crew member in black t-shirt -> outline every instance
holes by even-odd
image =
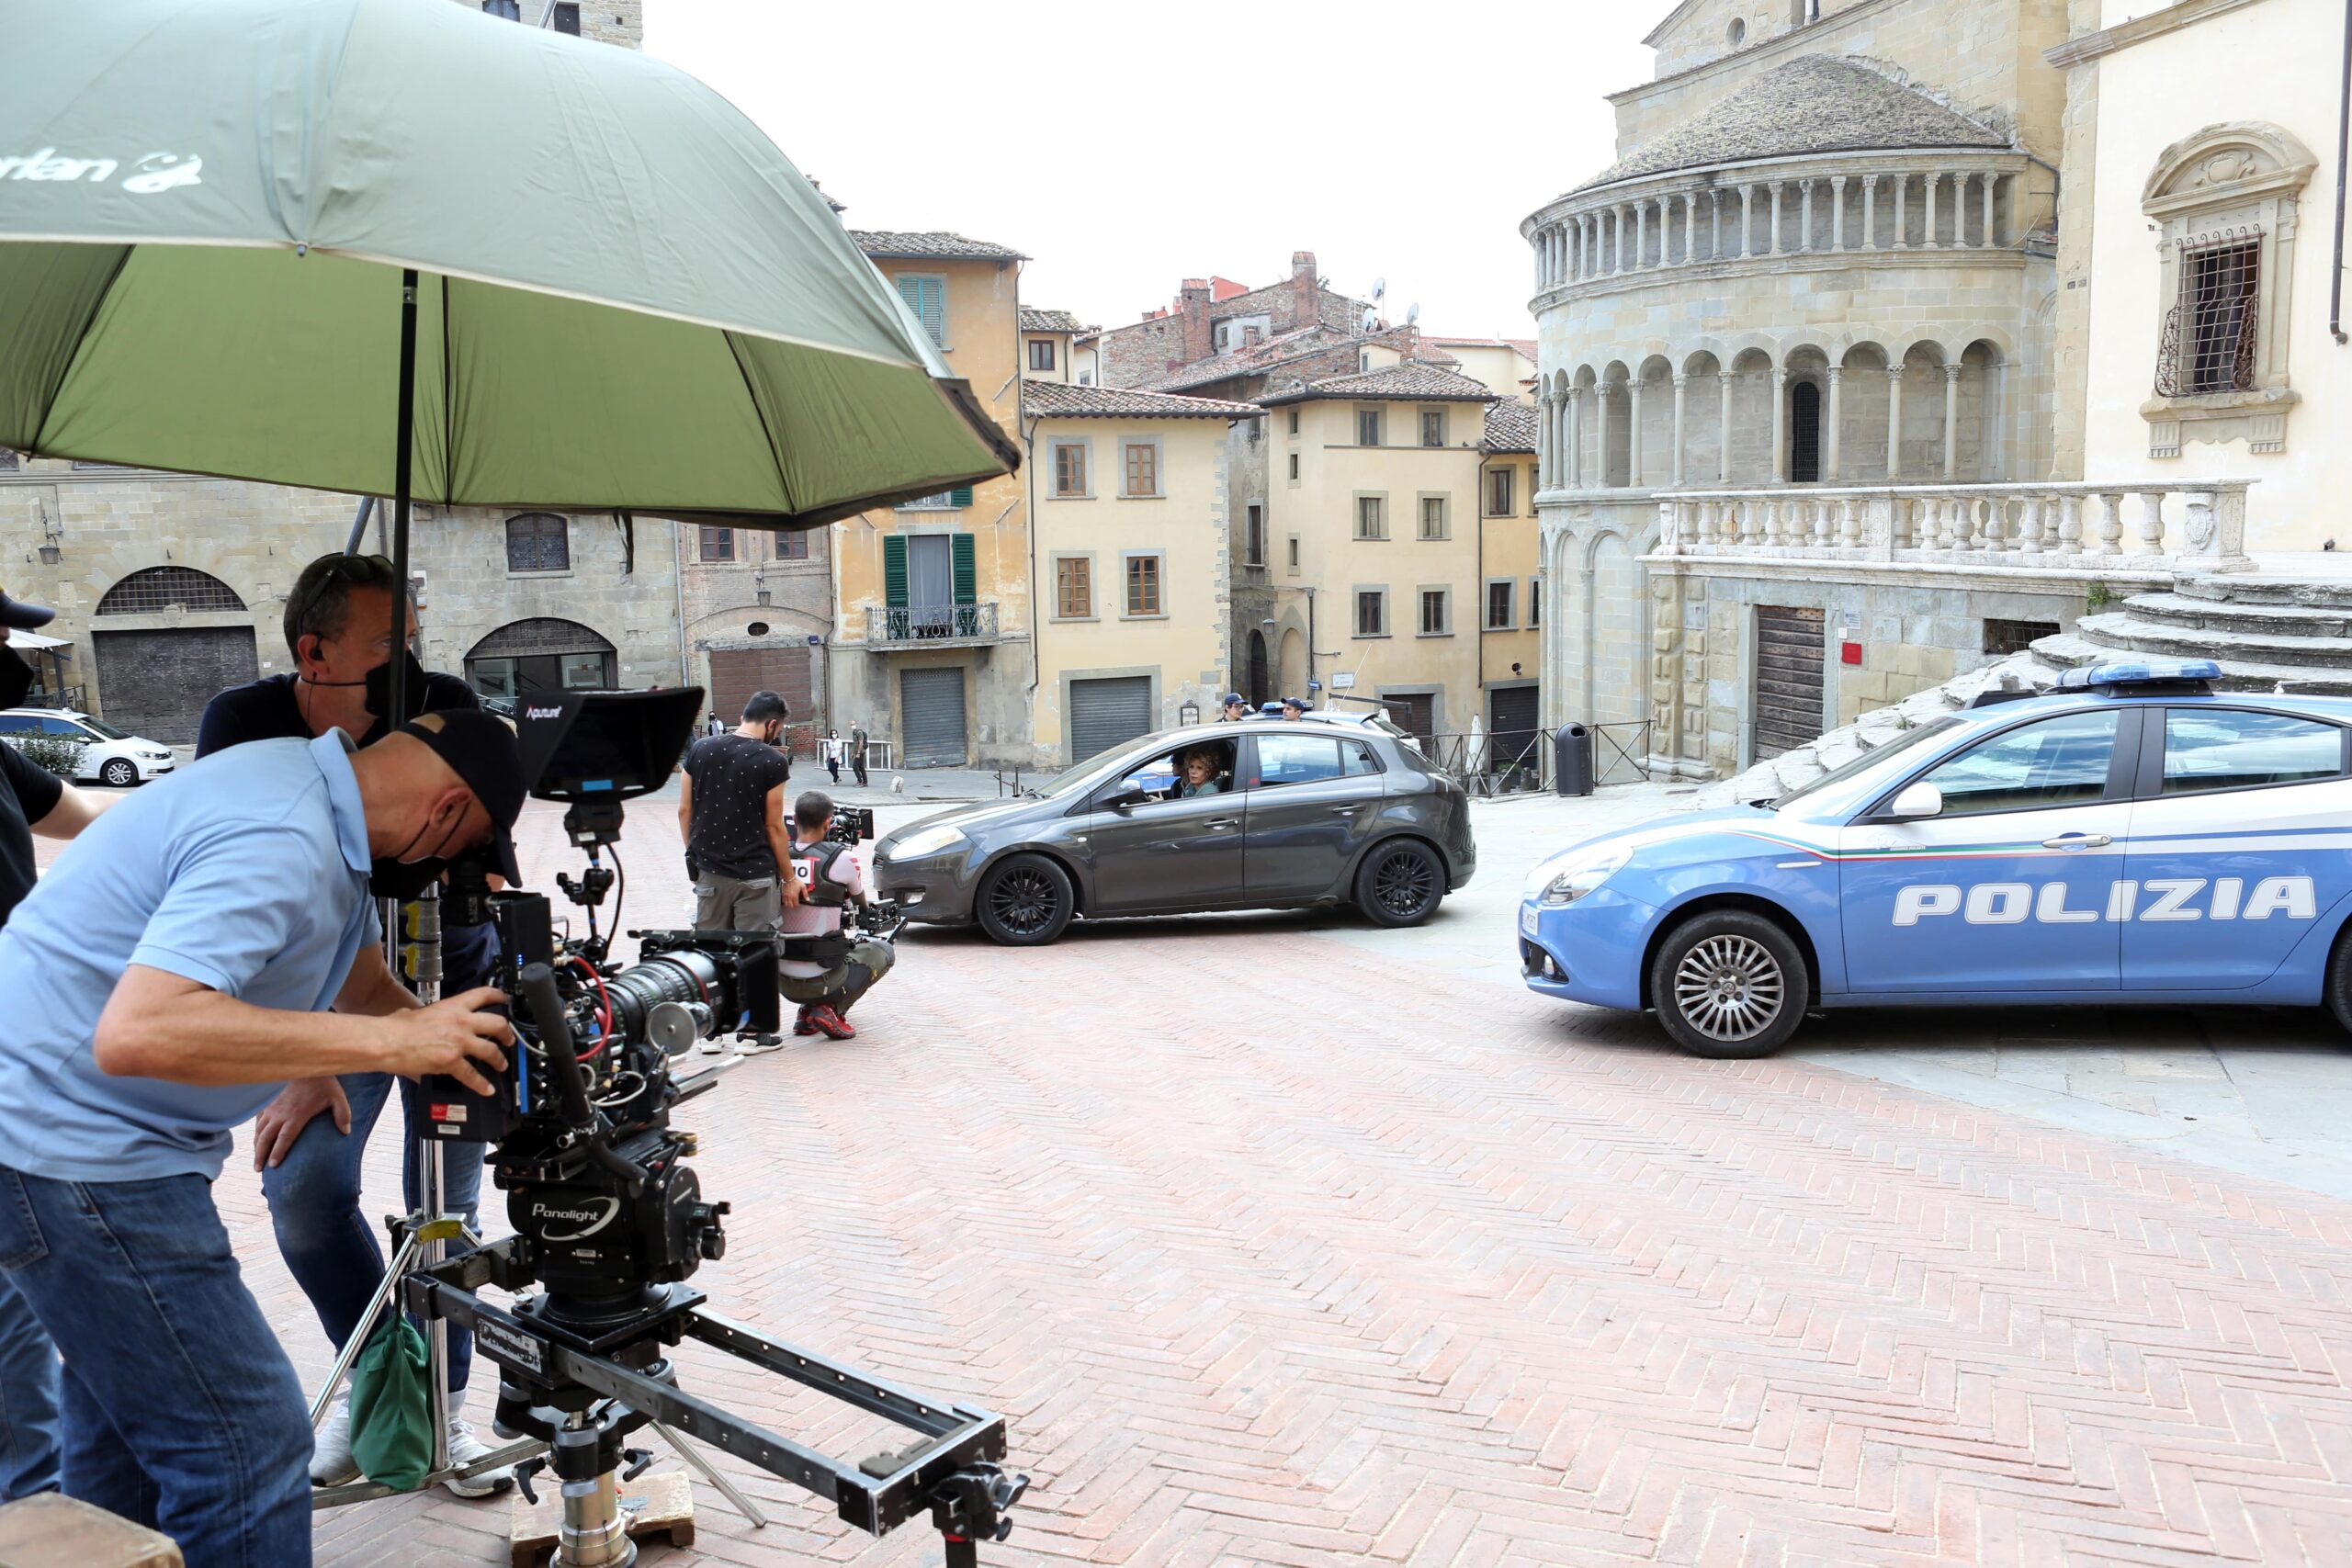
[[[778,874],[791,863],[792,831],[788,819],[788,761],[779,747],[790,709],[779,694],[763,690],[752,694],[735,731],[696,740],[686,754],[680,787],[679,822],[696,901],[695,930],[775,931],[785,904],[797,902],[797,887],[790,875]],[[774,1048],[775,1036],[762,1036],[755,1048]]]
[[[58,1358],[52,1344],[5,1277],[0,1277],[0,1502],[60,1487],[59,1404],[61,1392]],[[37,876],[32,837],[72,840],[104,808],[102,797],[76,790],[26,758],[13,746],[0,745],[0,925],[32,889]],[[33,670],[6,646],[11,630],[32,631],[48,623],[55,612],[42,606],[11,599],[0,591],[0,710],[20,705],[33,685]]]
[[[479,698],[464,680],[424,671],[403,642],[405,715],[390,716],[394,565],[385,557],[331,555],[313,560],[297,578],[287,602],[282,626],[295,670],[220,692],[209,702],[198,726],[198,759],[248,740],[313,738],[340,728],[364,748],[419,712],[479,708]],[[300,1080],[288,1085],[255,1121],[254,1154],[281,1253],[333,1344],[343,1345],[362,1321],[386,1263],[359,1205],[362,1155],[395,1080],[374,1072]],[[498,951],[492,927],[447,925],[443,935],[444,995],[490,983]],[[472,1337],[453,1325],[449,1337],[449,1450],[454,1465],[469,1464],[491,1450],[458,1414],[469,1377]],[[476,1226],[483,1148],[480,1143],[443,1144],[444,1202]],[[317,1434],[312,1481],[330,1486],[355,1478],[346,1401],[338,1402]],[[460,1497],[481,1497],[510,1485],[510,1472],[502,1468],[444,1484]],[[412,1212],[422,1202],[415,1139],[404,1139],[403,1186]],[[399,1079],[403,1107],[411,1107],[420,1088]],[[416,636],[413,605],[407,612],[407,640]]]

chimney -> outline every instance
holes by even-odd
[[[1210,320],[1211,289],[1205,278],[1184,278],[1181,284],[1180,307],[1182,321],[1183,361],[1189,365],[1210,357],[1214,351]]]
[[[1292,283],[1293,292],[1291,330],[1316,325],[1319,322],[1318,292],[1316,255],[1310,251],[1295,251],[1292,259]]]

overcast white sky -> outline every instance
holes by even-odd
[[[1637,41],[1671,7],[1668,0],[1459,0],[1431,7],[1272,1],[1227,6],[1131,0],[809,4],[803,0],[647,0],[647,51],[697,75],[746,111],[802,170],[849,208],[843,220],[854,228],[953,231],[1024,252],[1023,303],[1071,310],[1091,324],[1122,324],[1170,301],[1182,276],[1220,273],[1256,287],[1285,276],[1294,249],[1311,249],[1335,287],[1363,296],[1384,276],[1392,320],[1418,301],[1423,329],[1446,335],[1529,335],[1530,255],[1516,229],[1527,212],[1612,161],[1612,119],[1600,95],[1647,78],[1652,54]]]

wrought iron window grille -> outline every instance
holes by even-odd
[[[2256,385],[2259,319],[2261,230],[2248,226],[2201,234],[2179,243],[2179,297],[2167,313],[2159,351],[2154,389],[2159,397],[2173,398],[2253,389]]]

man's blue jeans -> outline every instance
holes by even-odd
[[[281,1255],[315,1311],[330,1341],[339,1348],[356,1330],[388,1264],[378,1234],[360,1211],[361,1165],[368,1139],[390,1096],[390,1074],[347,1074],[339,1079],[351,1111],[351,1133],[339,1132],[332,1116],[322,1112],[304,1127],[281,1164],[264,1172],[263,1183]],[[444,1145],[444,1197],[449,1213],[461,1214],[475,1230],[484,1146],[479,1144]],[[448,1386],[453,1393],[466,1388],[472,1353],[471,1335],[451,1325]],[[407,1117],[402,1123],[404,1202],[413,1213],[420,1201],[417,1151]],[[420,1091],[416,1083],[400,1079],[404,1109]]]
[[[301,1568],[311,1562],[310,1430],[300,1385],[271,1327],[243,1282],[207,1181],[196,1175],[120,1183],[67,1183],[0,1168],[0,1268],[63,1354],[64,1488],[67,1494],[160,1530],[177,1540],[188,1568]]]
[[[58,1489],[60,1483],[59,1433],[60,1371],[57,1352],[24,1299],[0,1275],[0,1502]]]

